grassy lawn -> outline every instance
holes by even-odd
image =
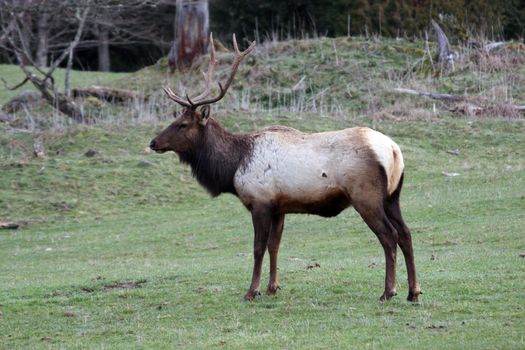
[[[253,233],[249,214],[236,198],[227,194],[211,200],[174,154],[151,154],[145,150],[152,137],[168,122],[161,115],[172,106],[160,103],[159,86],[169,78],[154,67],[132,74],[73,73],[73,85],[110,84],[121,87],[136,86],[156,95],[149,107],[152,119],[134,117],[128,108],[102,105],[101,114],[120,114],[94,125],[55,127],[49,122],[28,130],[21,128],[33,119],[31,111],[14,116],[11,127],[0,124],[0,221],[23,222],[19,230],[0,230],[0,345],[1,349],[56,348],[122,349],[137,348],[193,348],[430,349],[525,349],[525,125],[523,119],[465,117],[431,101],[391,94],[392,86],[418,87],[422,90],[489,96],[505,93],[518,104],[523,104],[523,68],[517,65],[508,71],[462,69],[439,80],[410,70],[423,43],[378,42],[340,38],[284,43],[276,48],[264,48],[240,70],[237,87],[213,112],[230,131],[241,132],[273,124],[284,124],[306,131],[322,131],[354,126],[370,126],[390,136],[401,146],[407,170],[401,200],[406,223],[412,228],[418,275],[423,293],[417,305],[407,303],[406,269],[399,249],[397,275],[398,296],[386,303],[378,303],[384,284],[384,257],[381,245],[352,208],[331,219],[302,215],[287,215],[279,260],[279,276],[282,288],[275,297],[262,296],[251,302],[241,302],[251,278]],[[11,83],[22,77],[12,66],[0,66],[0,75]],[[170,85],[175,88],[187,84],[196,92],[194,78],[174,76]],[[31,154],[34,141],[42,142],[47,155],[37,159]],[[0,90],[0,104],[8,100],[13,93]],[[262,291],[268,276],[268,260],[264,263]],[[49,119],[46,109],[35,112],[36,118]],[[226,63],[217,70],[221,77],[228,70]],[[291,89],[301,81],[305,89]],[[458,148],[457,156],[446,152]]]
[[[227,195],[211,200],[172,155],[146,155],[141,152],[155,130],[151,125],[132,129],[80,128],[48,140],[49,150],[65,145],[60,156],[23,160],[15,154],[11,160],[3,146],[0,211],[13,220],[30,220],[22,230],[0,232],[0,312],[0,342],[7,348],[86,348],[175,347],[338,348],[523,348],[525,269],[525,239],[523,235],[525,199],[525,129],[522,122],[444,119],[434,122],[376,123],[375,127],[393,136],[403,148],[408,168],[402,202],[407,221],[413,230],[418,272],[424,294],[419,305],[406,303],[406,273],[401,256],[398,262],[398,297],[384,305],[378,302],[384,278],[383,253],[377,240],[351,208],[333,220],[301,215],[288,215],[278,268],[283,288],[276,297],[262,297],[248,304],[241,301],[250,279],[252,235],[249,215],[235,198]],[[324,127],[318,127],[313,116],[304,128],[322,130],[365,121],[325,120]],[[90,159],[83,155],[89,145],[96,145],[97,155]],[[224,119],[232,130],[239,115]],[[444,177],[441,171],[461,173],[456,177]],[[461,149],[458,157],[445,152],[453,148]],[[22,144],[26,135],[18,135]]]

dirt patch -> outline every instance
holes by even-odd
[[[81,291],[88,293],[93,293],[101,290],[104,291],[108,291],[116,289],[126,289],[141,288],[143,284],[144,284],[148,281],[144,280],[138,280],[136,281],[120,281],[114,282],[110,284],[106,284],[100,287],[101,286],[95,287],[83,287],[82,286]]]
[[[105,285],[104,284],[103,290],[124,289],[137,288],[141,288],[143,284],[147,282],[146,280],[139,280],[137,281],[129,281],[115,282],[111,284]]]
[[[63,314],[64,317],[75,317],[78,315],[75,312],[71,311],[65,311]]]
[[[320,268],[320,264],[319,263],[315,263],[313,264],[307,265],[306,269],[309,270],[316,268]]]

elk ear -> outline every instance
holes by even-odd
[[[200,108],[200,122],[202,125],[206,125],[207,122],[210,115],[210,105],[205,105]]]

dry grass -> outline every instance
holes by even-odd
[[[522,118],[524,114],[511,107],[525,104],[525,45],[518,43],[507,43],[489,51],[465,47],[455,48],[461,54],[452,71],[447,75],[435,77],[435,70],[426,68],[434,51],[431,45],[426,51],[424,42],[388,39],[377,37],[373,39],[343,37],[332,39],[327,38],[280,41],[270,39],[260,44],[241,66],[232,89],[216,108],[226,111],[241,111],[271,118],[286,114],[328,116],[339,118],[361,115],[374,119],[408,120],[436,118],[443,114],[485,118]],[[160,87],[166,85],[181,94],[195,95],[204,88],[200,71],[207,70],[208,58],[203,57],[195,69],[184,73],[168,74],[165,60],[130,75],[118,75],[115,80],[104,74],[105,84],[136,90],[149,97],[147,101],[137,100],[121,107],[93,99],[83,100],[83,109],[94,116],[97,123],[121,125],[139,123],[155,123],[168,119],[178,107],[164,97]],[[49,128],[61,131],[74,124],[48,106],[26,107],[3,122],[4,129],[22,129],[31,132]],[[469,103],[446,103],[408,96],[401,96],[392,92],[397,86],[419,90],[470,96]],[[225,80],[229,73],[233,54],[220,51],[215,80]],[[81,80],[76,79],[76,86],[82,86]],[[87,85],[94,79],[88,79]]]

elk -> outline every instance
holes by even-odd
[[[150,148],[158,153],[173,151],[179,156],[180,161],[190,165],[194,178],[214,197],[226,192],[236,195],[251,214],[254,232],[254,263],[251,284],[244,298],[252,301],[260,292],[260,282],[263,257],[268,249],[270,261],[269,281],[266,294],[274,295],[280,287],[277,277],[277,259],[286,213],[307,213],[330,218],[352,205],[380,241],[384,251],[386,263],[385,289],[379,301],[385,301],[396,295],[395,281],[396,249],[398,244],[403,253],[407,268],[409,291],[407,301],[417,302],[420,291],[416,276],[411,234],[401,215],[399,199],[403,182],[404,164],[400,148],[388,137],[369,128],[358,127],[341,130],[308,134],[286,126],[273,126],[247,134],[233,134],[224,129],[210,114],[210,105],[222,99],[230,86],[241,62],[254,48],[255,41],[242,53],[233,34],[233,43],[235,55],[230,74],[224,85],[219,82],[219,94],[215,97],[210,97],[213,70],[217,63],[213,40],[210,35],[211,58],[205,78],[205,91],[194,98],[177,96],[170,88],[164,87],[165,94],[184,108],[170,125],[151,141]]]

